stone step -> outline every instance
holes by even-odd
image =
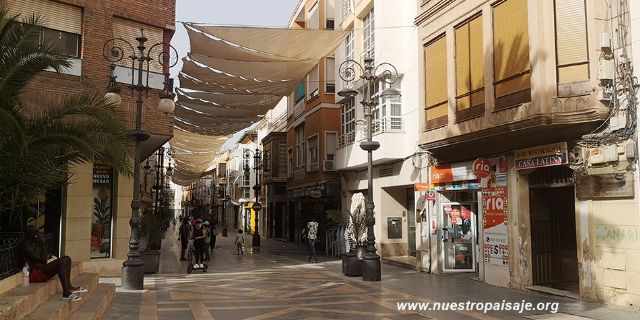
[[[43,283],[32,283],[27,287],[20,286],[10,290],[0,295],[0,320],[18,320],[22,319],[28,314],[32,312],[39,306],[45,302],[53,295],[57,294],[61,288],[57,275],[48,281]],[[71,276],[73,280],[77,279],[82,272],[82,263],[73,263],[71,271]]]
[[[101,320],[103,315],[111,304],[115,296],[116,291],[115,284],[109,283],[100,283],[95,290],[74,313],[72,313],[68,320]]]
[[[93,273],[87,273],[82,275],[72,282],[76,286],[81,286],[89,290],[87,293],[79,294],[82,299],[83,300],[72,302],[62,299],[62,295],[60,291],[49,297],[49,299],[43,303],[25,317],[23,318],[26,320],[63,320],[70,316],[75,311],[94,293],[98,285],[98,275]]]

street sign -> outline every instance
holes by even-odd
[[[252,209],[257,212],[261,210],[262,208],[262,207],[261,203],[257,202],[253,204]]]
[[[480,179],[489,177],[491,173],[491,170],[489,160],[483,158],[479,158],[474,161],[472,166],[474,174]]]
[[[427,194],[427,201],[436,201],[436,191],[432,190],[429,190]]]

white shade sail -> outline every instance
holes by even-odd
[[[170,142],[175,154],[176,168],[173,178],[174,182],[183,185],[190,183],[212,168],[216,154],[229,135],[241,130],[258,121],[284,97],[290,95],[311,70],[315,68],[322,58],[332,55],[347,33],[343,31],[248,27],[238,26],[213,26],[185,23],[190,40],[191,52],[183,61],[183,66],[179,76],[181,89],[176,90],[178,98],[175,111],[175,136]]]

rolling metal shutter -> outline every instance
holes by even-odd
[[[455,29],[456,43],[456,90],[457,110],[464,110],[476,105],[480,105],[484,103],[484,58],[482,16],[478,16]]]
[[[494,56],[495,90],[496,97],[503,97],[530,88],[530,65],[529,52],[528,19],[527,0],[507,0],[498,4],[493,11],[494,17]]]
[[[18,20],[23,20],[33,15],[39,16],[42,20],[41,24],[47,28],[77,34],[82,34],[82,8],[57,2],[46,0],[6,0],[6,3],[10,17],[19,15]]]
[[[127,40],[134,48],[138,54],[137,46],[138,42],[136,38],[140,36],[142,28],[144,31],[144,36],[148,39],[145,43],[146,48],[145,53],[152,46],[163,41],[163,31],[162,29],[123,19],[115,18],[113,21],[113,37],[118,37]],[[150,64],[149,71],[157,73],[163,73],[163,67],[158,63],[159,55],[163,50],[162,46],[158,46],[150,53],[150,57],[154,59]],[[126,67],[131,67],[131,59],[126,58],[116,64]],[[132,54],[129,52],[125,52],[125,54]]]
[[[433,128],[446,125],[448,116],[448,91],[447,78],[446,37],[444,36],[426,45],[424,50],[425,54],[425,91],[427,108],[426,113],[427,129]]]
[[[589,66],[587,36],[585,2],[585,0],[555,0],[556,42],[556,48],[558,80],[558,84],[584,81],[589,79]]]

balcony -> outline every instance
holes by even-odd
[[[393,116],[389,116],[378,119],[373,123],[372,134],[375,135],[388,132],[404,132],[403,119],[400,115],[399,117]]]
[[[338,147],[340,148],[354,143],[355,141],[355,135],[356,137],[355,131],[351,132],[350,132],[344,135],[340,135],[338,138]]]

